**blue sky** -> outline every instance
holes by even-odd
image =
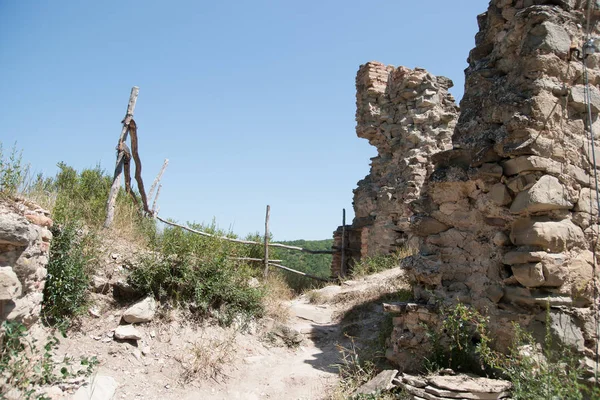
[[[218,226],[241,235],[264,230],[265,205],[271,204],[271,229],[276,240],[329,238],[341,221],[342,207],[352,219],[352,189],[368,173],[370,158],[376,155],[375,149],[355,135],[355,75],[359,65],[371,60],[413,68],[419,66],[454,80],[453,94],[462,97],[466,60],[477,30],[476,15],[486,10],[488,2],[472,0],[455,1],[273,1],[66,1],[0,0],[0,140],[6,149],[16,142],[34,171],[54,176],[59,160],[79,169],[99,164],[108,171],[114,169],[115,149],[131,86],[141,87],[134,118],[138,124],[144,181],[149,186],[166,157],[170,159],[159,202],[161,217],[209,223],[215,218]]]

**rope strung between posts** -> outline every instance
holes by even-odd
[[[591,102],[591,95],[587,65],[587,56],[595,51],[595,42],[591,35],[591,13],[593,5],[593,0],[588,0],[587,5],[586,20],[586,34],[583,52],[584,88],[589,133],[592,158],[597,210],[596,223],[596,228],[598,228],[598,222],[597,220],[600,216],[600,195],[595,147],[595,141],[592,123]],[[599,352],[600,330],[599,323],[598,284],[596,276],[598,260],[597,259],[598,229],[596,229],[596,240],[592,239],[593,253],[593,281],[595,318],[595,335],[596,339],[595,352],[595,382],[598,383]],[[593,213],[590,211],[590,216],[593,225]]]

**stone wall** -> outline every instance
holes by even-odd
[[[377,62],[370,62],[360,67],[356,80],[357,95],[356,130],[358,136],[367,139],[378,151],[378,155],[372,159],[370,174],[358,183],[358,188],[354,190],[354,205],[355,217],[351,226],[346,227],[350,234],[348,247],[360,256],[349,258],[350,262],[355,261],[361,257],[393,252],[406,245],[409,222],[412,215],[409,204],[419,198],[425,178],[434,170],[430,158],[432,154],[451,148],[451,137],[458,114],[458,108],[448,90],[453,84],[448,78],[435,76],[420,68],[412,70],[404,67],[387,66]],[[337,266],[333,265],[332,270],[334,277]]]
[[[0,200],[0,323],[7,321],[17,321],[29,326],[39,319],[46,275],[50,243],[52,235],[49,229],[53,222],[49,217],[49,212],[26,200]]]
[[[421,197],[411,205],[415,215],[408,231],[419,238],[419,253],[407,259],[405,264],[414,283],[415,299],[422,304],[432,304],[440,299],[447,303],[465,302],[491,315],[491,327],[500,347],[507,346],[511,338],[511,322],[517,321],[540,337],[546,332],[546,303],[550,303],[550,330],[556,339],[584,354],[589,367],[593,365],[594,351],[598,337],[597,271],[594,267],[594,241],[597,237],[597,205],[593,181],[586,109],[584,99],[583,63],[571,49],[581,49],[586,24],[584,8],[581,1],[530,1],[492,0],[487,12],[478,17],[480,30],[476,37],[476,46],[469,55],[464,98],[461,102],[461,113],[452,138],[453,149],[436,154],[433,158],[435,170],[423,189]],[[426,314],[422,309],[420,314],[408,312],[396,318],[388,358],[398,363],[408,365],[426,349],[426,338],[417,316]],[[587,59],[594,133],[600,137],[600,91],[596,88],[600,83],[599,54],[592,54]],[[433,219],[446,228],[436,232],[423,232],[418,225],[421,219]]]
[[[592,155],[588,131],[581,52],[587,24],[583,0],[492,0],[487,12],[478,16],[479,29],[475,47],[469,54],[464,96],[457,122],[457,109],[447,91],[451,82],[418,69],[394,68],[371,62],[360,68],[357,79],[357,133],[378,148],[379,155],[373,159],[370,175],[360,182],[353,198],[356,216],[350,229],[369,228],[360,240],[367,250],[359,256],[388,253],[406,242],[418,249],[418,253],[403,262],[413,283],[416,302],[396,318],[387,357],[406,369],[416,368],[428,348],[423,323],[437,320],[432,304],[465,302],[488,314],[498,346],[505,347],[511,342],[512,322],[517,322],[542,337],[549,328],[555,339],[581,352],[589,366],[593,365],[598,334],[598,270],[593,266],[598,213],[593,177]],[[600,54],[592,54],[587,57],[594,139],[600,139]],[[590,25],[594,30],[600,13],[594,8]],[[549,326],[545,327],[548,301],[550,305]]]

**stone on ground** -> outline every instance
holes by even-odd
[[[398,374],[398,370],[384,370],[377,375],[369,381],[358,388],[355,394],[375,394],[375,393],[391,389],[395,385],[393,385],[392,381],[396,376]]]
[[[78,390],[72,398],[72,400],[109,400],[113,399],[118,385],[117,381],[113,378],[109,376],[98,375],[90,378],[89,384],[81,387]]]
[[[141,340],[141,333],[132,325],[121,325],[115,329],[114,334],[114,338],[122,340]]]
[[[142,301],[137,303],[126,310],[123,315],[123,319],[128,323],[138,323],[147,322],[151,321],[154,317],[156,312],[157,307],[156,302],[153,297],[148,297]]]

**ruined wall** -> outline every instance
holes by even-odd
[[[461,102],[461,114],[452,138],[453,149],[433,155],[435,170],[425,185],[420,198],[410,205],[415,214],[409,232],[419,238],[419,254],[407,259],[405,264],[413,281],[416,300],[422,304],[432,304],[439,299],[447,303],[465,302],[491,315],[491,327],[500,347],[510,342],[511,322],[515,321],[541,335],[545,332],[546,302],[550,301],[550,328],[556,339],[584,354],[588,366],[592,367],[598,327],[598,306],[596,296],[598,272],[594,267],[593,242],[597,236],[597,206],[594,187],[584,94],[583,63],[571,54],[571,48],[582,48],[586,21],[583,1],[493,0],[487,12],[477,17],[480,29],[476,37],[476,46],[469,55],[464,98]],[[388,358],[410,369],[425,350],[426,338],[420,322],[432,318],[428,307],[415,305],[396,319]],[[587,58],[594,135],[600,139],[600,90],[600,56],[594,53]],[[436,232],[421,229],[422,220],[447,227]],[[598,11],[593,9],[591,25],[595,29]]]
[[[25,200],[14,201],[0,199],[0,323],[7,321],[17,321],[29,326],[38,320],[43,298],[43,291],[47,272],[46,268],[48,261],[50,242],[52,235],[48,228],[52,226],[52,221],[49,217],[49,212],[32,203]]]
[[[347,246],[352,255],[349,260],[393,252],[400,246],[406,245],[408,228],[412,213],[409,204],[420,197],[421,189],[426,178],[434,169],[430,159],[432,154],[451,148],[451,137],[458,114],[458,109],[448,90],[453,83],[445,77],[437,77],[420,68],[412,70],[404,67],[387,66],[377,62],[370,62],[360,67],[356,80],[357,95],[356,130],[358,136],[367,139],[378,151],[378,155],[372,159],[370,174],[358,183],[358,188],[354,190],[354,205],[355,217],[351,226],[347,227]],[[334,276],[339,269],[335,259],[331,268]],[[339,231],[335,238],[342,239]],[[336,241],[336,247],[342,244]]]

